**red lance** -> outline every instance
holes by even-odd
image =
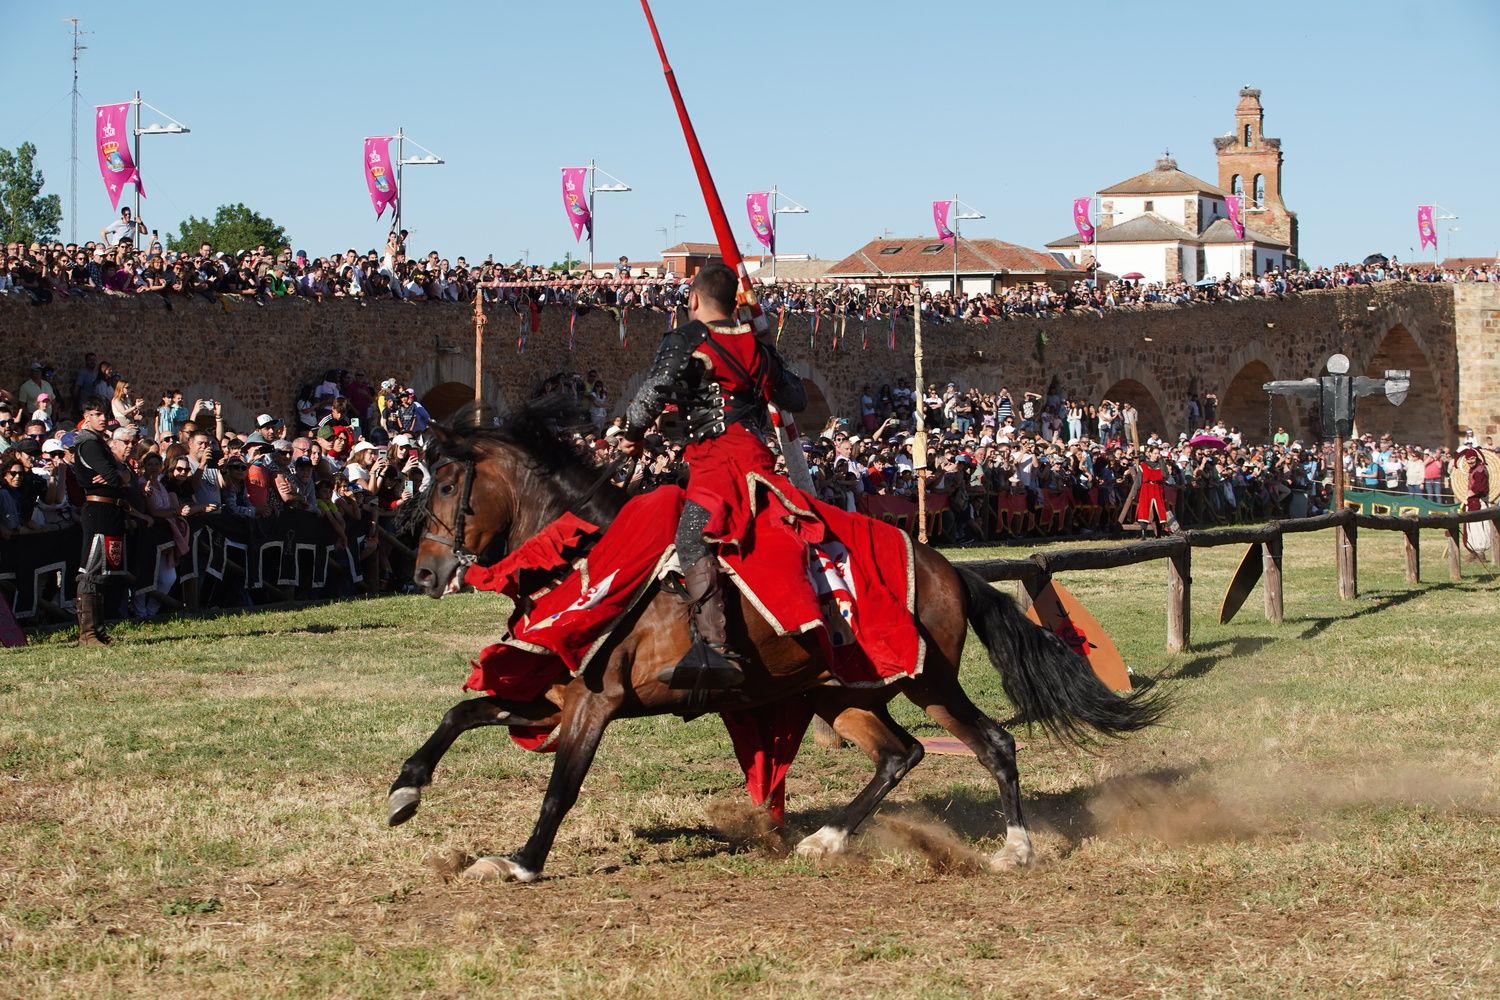
[[[738,275],[740,286],[739,300],[757,337],[767,337],[771,327],[763,311],[739,249],[667,56],[648,1],[640,1],[661,62],[664,75],[676,109],[723,259]],[[785,437],[782,450],[787,462],[790,477],[799,488],[811,492],[813,487],[793,416],[771,404],[770,409],[772,422]]]

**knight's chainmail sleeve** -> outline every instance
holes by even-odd
[[[627,408],[625,437],[629,440],[638,441],[642,439],[665,407],[671,386],[684,375],[692,361],[692,344],[682,328],[668,332],[662,339],[652,365]]]

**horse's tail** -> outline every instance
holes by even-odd
[[[1090,742],[1090,731],[1113,738],[1157,723],[1168,706],[1159,694],[1139,690],[1123,697],[1113,692],[1095,676],[1088,663],[1051,633],[1028,620],[1010,596],[995,589],[972,569],[955,565],[963,587],[970,622],[1000,676],[1004,690],[1017,709],[1017,721],[1040,724],[1051,736],[1081,746]]]

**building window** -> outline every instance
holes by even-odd
[[[1151,200],[1144,200],[1144,212],[1150,212],[1154,211],[1154,202]]]
[[[1254,180],[1254,203],[1255,207],[1263,207],[1265,194],[1265,189],[1264,176],[1260,174],[1256,174]]]
[[[1239,195],[1243,194],[1243,185],[1241,175],[1235,174],[1231,180],[1231,194],[1235,195]]]
[[[903,246],[889,246],[882,249],[878,252],[882,255],[893,255],[898,254],[903,250]]]
[[[942,243],[925,245],[920,253],[927,254],[936,254],[946,249],[946,245]]]
[[[1253,145],[1252,140],[1252,126],[1248,124],[1244,126],[1243,133],[1243,143],[1244,147],[1249,148]]]

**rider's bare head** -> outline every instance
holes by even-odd
[[[734,271],[721,262],[713,262],[704,266],[693,279],[691,291],[698,299],[694,309],[710,313],[716,318],[729,317],[734,311],[738,281]]]

